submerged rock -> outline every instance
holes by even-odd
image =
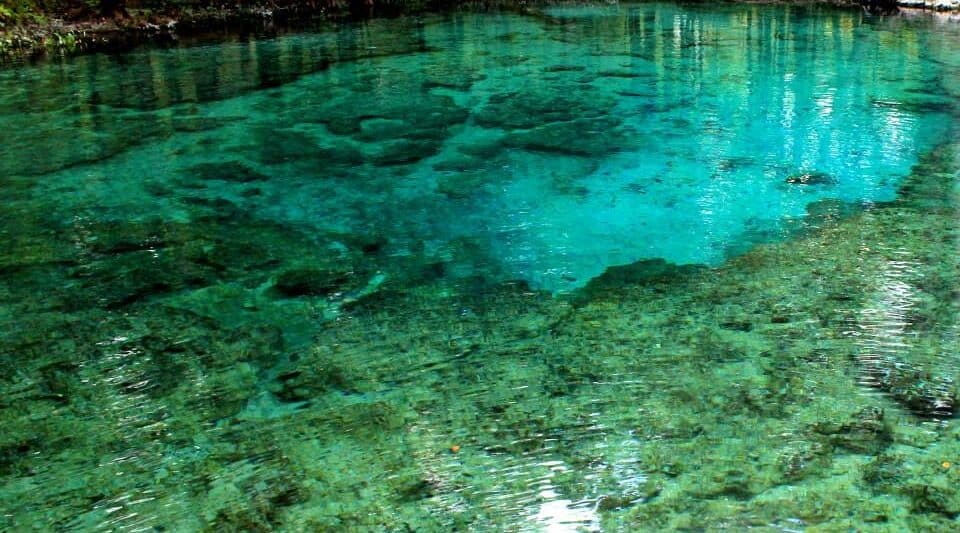
[[[835,185],[837,182],[836,178],[828,173],[813,171],[789,176],[785,179],[785,183],[799,185]]]
[[[311,400],[327,392],[335,390],[344,393],[358,393],[369,392],[376,389],[377,384],[362,365],[352,365],[340,354],[327,346],[317,346],[303,354],[294,362],[282,365],[278,369],[278,375],[267,387],[283,402],[294,402]]]
[[[452,199],[460,199],[467,198],[483,190],[484,186],[490,181],[484,173],[476,172],[458,172],[456,173],[445,173],[438,178],[436,191]]]
[[[467,155],[483,159],[488,159],[500,156],[504,150],[504,145],[501,143],[499,138],[493,139],[475,140],[468,144],[464,144],[457,146],[457,151]]]
[[[433,164],[434,170],[441,171],[463,172],[468,171],[475,171],[480,170],[487,166],[488,162],[478,157],[458,154],[454,154],[443,158]]]
[[[548,66],[544,68],[544,72],[550,73],[561,72],[581,72],[586,70],[586,67],[579,65],[571,65],[559,64],[557,65]]]
[[[474,117],[476,124],[488,128],[499,128],[509,130],[534,128],[551,122],[562,122],[605,117],[617,103],[613,98],[602,96],[582,88],[578,88],[561,91],[519,91],[495,94],[488,99],[487,104],[478,111]]]
[[[317,268],[299,268],[285,271],[279,275],[274,286],[279,292],[288,297],[311,296],[327,296],[345,290],[354,278],[355,272],[351,269]]]
[[[614,118],[605,117],[603,118],[586,118],[546,124],[523,131],[517,131],[507,135],[504,141],[507,145],[532,151],[555,153],[577,156],[600,156],[618,151],[629,141],[620,127],[622,123]]]
[[[879,453],[893,442],[892,430],[888,422],[884,422],[884,409],[877,407],[865,407],[850,416],[847,422],[841,423],[829,421],[821,421],[814,424],[811,429],[816,433],[826,438],[827,442],[831,445],[858,453]]]
[[[184,170],[184,174],[199,180],[217,180],[230,182],[245,183],[256,181],[266,181],[269,177],[253,169],[247,165],[239,161],[227,161],[220,163],[204,163],[192,166]]]
[[[931,368],[891,361],[876,369],[872,369],[869,373],[876,383],[876,387],[890,394],[892,398],[918,416],[929,417],[952,417],[957,401],[957,392],[951,377],[937,373]]]
[[[830,448],[816,441],[795,440],[787,443],[778,453],[775,465],[786,480],[795,481],[803,478],[812,473],[822,470],[831,464]]]
[[[703,265],[677,265],[658,258],[637,261],[626,265],[608,267],[603,274],[592,279],[576,294],[575,302],[584,303],[601,294],[615,293],[625,286],[650,283],[650,284],[667,282],[684,279],[706,270]]]
[[[185,261],[179,253],[159,252],[144,250],[105,257],[75,270],[73,275],[80,283],[81,291],[73,291],[68,298],[67,308],[80,309],[94,304],[108,308],[118,308],[154,297],[189,288],[196,288],[212,284],[218,275],[211,266]]]
[[[350,143],[346,142],[332,142],[330,143],[317,146],[312,152],[306,155],[305,159],[319,170],[335,169],[349,170],[358,165],[364,164],[364,154]]]
[[[469,91],[474,83],[478,81],[484,80],[487,76],[483,73],[466,70],[463,70],[467,67],[461,67],[461,69],[453,70],[433,69],[427,73],[427,76],[422,83],[422,87],[426,90],[437,88],[447,89],[459,91]]]
[[[386,142],[380,145],[378,150],[369,158],[372,164],[379,166],[390,166],[414,163],[438,153],[441,147],[439,142],[431,140],[412,140],[400,139]]]
[[[324,124],[329,131],[335,135],[348,136],[364,142],[374,142],[401,139],[444,139],[447,128],[466,121],[469,114],[467,110],[460,106],[448,95],[426,93],[415,99],[408,99],[391,97],[371,98],[364,95],[351,94],[347,97],[333,100],[316,110],[297,117],[300,122],[316,122]]]
[[[240,117],[228,117],[222,118],[214,117],[192,116],[187,116],[183,117],[174,117],[171,124],[173,129],[178,132],[194,132],[207,131],[217,129],[243,119]]]
[[[317,171],[340,173],[364,162],[364,158],[360,151],[350,143],[333,139],[320,142],[312,135],[301,131],[264,128],[255,136],[261,140],[254,148],[260,162],[266,165],[289,163],[307,166]]]
[[[610,70],[606,71],[603,71],[598,74],[599,77],[615,78],[630,79],[634,79],[644,77],[651,77],[650,74],[641,73],[627,70]]]
[[[269,165],[295,161],[306,156],[314,151],[317,146],[314,140],[304,133],[298,131],[270,128],[263,128],[254,132],[253,139],[258,141],[254,147],[261,163]],[[244,148],[243,153],[249,153],[248,149]]]
[[[835,221],[852,216],[864,210],[864,204],[848,202],[832,198],[828,198],[809,203],[805,208],[808,219],[820,221],[830,220]]]

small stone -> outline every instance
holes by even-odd
[[[834,185],[838,182],[832,175],[822,172],[807,172],[787,177],[785,183],[789,184],[804,185]]]

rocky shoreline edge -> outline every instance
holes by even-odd
[[[360,10],[347,8],[334,9],[326,5],[298,5],[280,6],[274,2],[249,6],[225,6],[169,12],[146,10],[130,10],[121,17],[73,20],[51,17],[42,22],[5,27],[0,19],[0,65],[52,56],[66,56],[86,53],[120,51],[142,44],[161,44],[187,40],[215,39],[230,35],[275,34],[296,31],[328,22],[418,13],[417,9],[403,8],[393,4],[389,6],[371,6]],[[792,3],[866,9],[874,13],[911,17],[926,16],[950,23],[960,22],[960,0],[815,0],[811,2],[798,1]],[[463,2],[461,7],[471,9],[491,9],[525,11],[547,4],[584,3],[580,2]],[[761,0],[753,3],[770,3],[778,0]]]

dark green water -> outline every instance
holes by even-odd
[[[452,531],[861,530],[950,530],[960,515],[960,434],[953,423],[958,379],[957,263],[960,73],[960,26],[933,18],[880,17],[821,8],[647,4],[553,9],[527,14],[463,14],[382,20],[274,38],[88,56],[0,70],[0,272],[0,530]]]

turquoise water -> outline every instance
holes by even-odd
[[[0,214],[0,410],[3,529],[440,531],[738,529],[949,529],[960,512],[954,464],[960,460],[952,419],[957,376],[957,124],[960,99],[960,27],[931,18],[880,17],[828,8],[646,4],[419,16],[341,25],[303,33],[13,65],[0,72],[0,181],[6,194]]]
[[[711,14],[649,8],[625,10],[556,10],[540,18],[507,15],[409,20],[271,40],[80,58],[66,63],[6,72],[2,111],[9,119],[2,174],[27,178],[41,173],[61,212],[94,209],[96,219],[162,218],[188,222],[200,203],[221,201],[254,217],[306,227],[318,234],[353,232],[385,237],[387,255],[423,254],[423,260],[455,265],[453,274],[527,280],[533,287],[561,291],[578,288],[610,266],[656,257],[680,264],[717,264],[754,241],[782,234],[810,203],[829,198],[852,203],[890,201],[919,154],[943,138],[950,123],[943,69],[935,61],[905,60],[904,54],[936,53],[946,36],[909,34],[847,14],[815,17],[734,10]],[[787,179],[809,171],[829,174],[823,185],[788,185]],[[475,259],[449,249],[467,241],[485,256]]]

